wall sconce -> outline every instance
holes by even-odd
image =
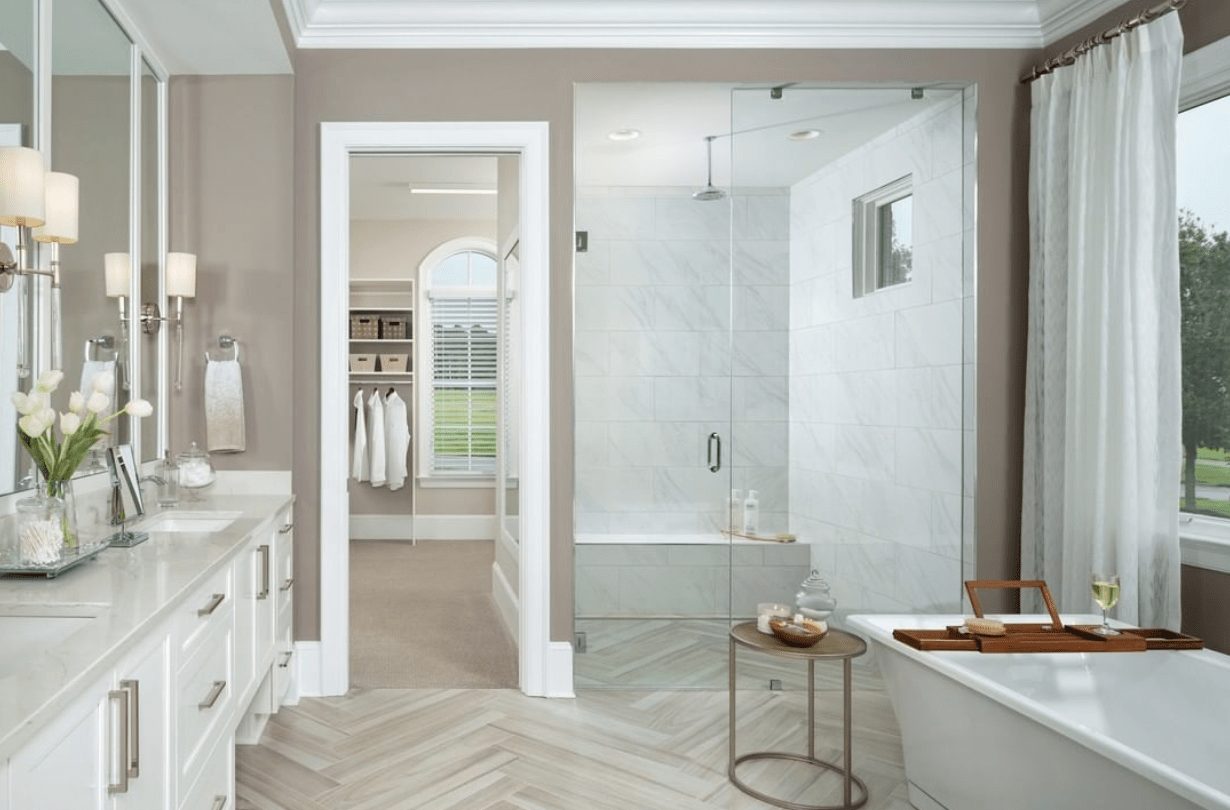
[[[150,335],[156,335],[163,321],[176,326],[178,348],[177,371],[175,386],[176,390],[182,390],[184,298],[196,298],[196,254],[177,252],[169,252],[166,256],[165,270],[166,274],[166,295],[175,300],[175,317],[161,317],[156,303],[145,303],[142,307],[141,319],[143,331]]]
[[[62,368],[59,259],[58,244],[75,244],[78,230],[78,179],[73,175],[45,171],[43,156],[38,150],[19,146],[2,146],[0,150],[0,225],[17,227],[16,253],[0,241],[0,294],[10,289],[18,275],[50,277],[52,290],[52,368]],[[34,241],[53,244],[50,269],[44,270],[27,267],[25,231],[34,227]],[[29,373],[25,343],[26,326],[24,320],[27,307],[24,302],[18,309],[22,316],[18,331],[23,337],[19,350],[18,375],[24,377]]]

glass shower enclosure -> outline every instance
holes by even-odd
[[[829,582],[838,601],[835,624],[852,612],[931,612],[960,610],[962,580],[972,575],[974,304],[973,130],[976,89],[952,84],[832,86],[797,82],[750,86],[709,83],[584,84],[576,87],[576,226],[574,367],[576,432],[575,569],[576,688],[726,688],[727,636],[732,623],[754,618],[761,601],[793,605],[801,581],[814,569]],[[775,680],[801,687],[801,676],[740,669],[749,686]]]

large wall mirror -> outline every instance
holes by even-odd
[[[79,185],[77,242],[59,245],[61,318],[52,318],[50,281],[44,277],[25,276],[12,291],[0,295],[0,475],[0,496],[33,486],[31,461],[16,441],[11,392],[28,390],[42,370],[59,367],[66,375],[52,405],[64,410],[69,392],[88,387],[95,373],[115,374],[115,408],[138,396],[155,403],[155,417],[143,420],[116,419],[110,442],[131,442],[144,461],[156,458],[165,414],[157,395],[163,386],[157,338],[142,336],[139,320],[141,302],[155,302],[164,311],[160,278],[162,154],[159,145],[163,78],[101,0],[0,0],[0,142],[41,148],[50,170],[76,175]],[[107,289],[105,269],[108,254],[127,258],[124,305]],[[38,245],[29,262],[40,269],[50,267],[51,246]],[[79,469],[81,476],[103,472],[100,452]],[[52,21],[49,35],[35,36],[39,17]],[[19,346],[28,357],[28,371],[20,367]],[[0,235],[13,245],[14,232]]]

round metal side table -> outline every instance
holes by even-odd
[[[729,752],[728,779],[741,791],[762,801],[791,810],[856,810],[868,801],[866,784],[851,772],[852,712],[851,660],[867,651],[866,641],[843,630],[831,629],[820,642],[810,647],[795,647],[787,645],[773,636],[759,632],[755,622],[745,622],[731,628],[729,659]],[[808,742],[806,755],[786,752],[753,752],[738,756],[736,746],[736,650],[740,645],[774,656],[807,660],[808,669],[807,718]],[[748,786],[737,775],[738,766],[749,761],[767,759],[797,761],[841,774],[844,779],[843,803],[839,805],[823,805],[803,804],[771,796]],[[844,767],[818,759],[815,755],[815,664],[817,660],[841,660],[843,665],[843,737]],[[862,794],[854,800],[854,787]]]

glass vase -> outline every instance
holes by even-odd
[[[51,566],[59,562],[63,557],[65,546],[64,526],[67,519],[64,499],[48,495],[41,487],[35,496],[19,500],[17,504],[17,538],[19,562],[23,565],[36,566]]]
[[[52,497],[60,499],[64,504],[61,518],[63,542],[66,549],[76,549],[79,544],[80,533],[77,518],[76,503],[71,479],[48,481],[46,485],[47,494]]]

